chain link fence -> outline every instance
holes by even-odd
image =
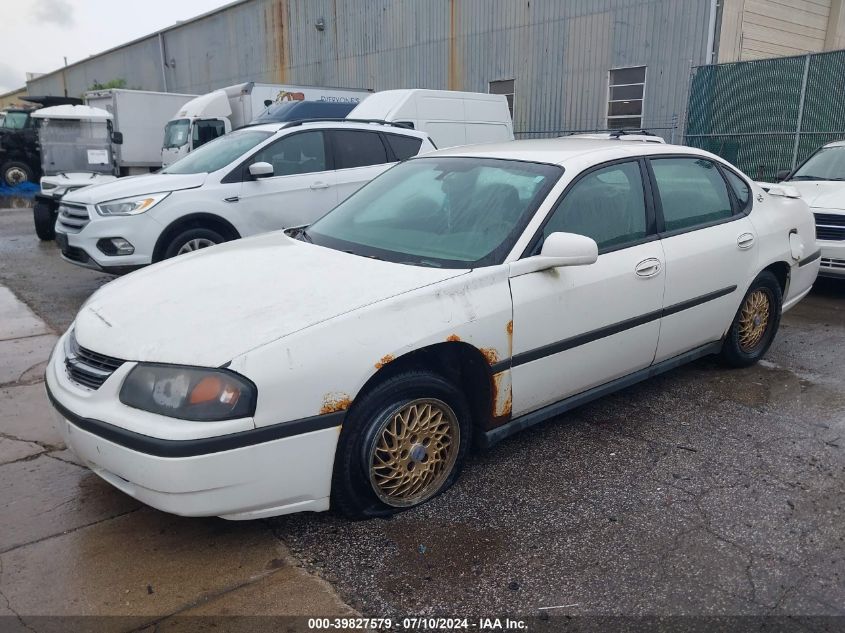
[[[692,73],[684,143],[710,151],[735,164],[755,179],[772,180],[780,169],[793,169],[821,145],[845,137],[845,50],[825,53],[695,67]]]

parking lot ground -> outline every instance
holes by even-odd
[[[0,533],[8,543],[0,546],[0,608],[29,614],[60,606],[62,613],[152,614],[211,605],[219,592],[241,613],[286,595],[283,576],[265,576],[275,560],[283,560],[282,569],[313,582],[296,564],[330,582],[345,603],[367,616],[411,615],[660,615],[845,616],[845,285],[821,279],[811,295],[784,317],[780,331],[765,361],[746,370],[728,370],[708,358],[610,396],[507,440],[488,453],[473,455],[455,488],[422,507],[388,520],[350,522],[331,513],[298,515],[242,524],[172,517],[141,507],[79,466],[48,437],[25,430],[43,427],[48,408],[37,384],[6,387],[0,395],[0,421],[15,428],[13,455],[27,455],[0,468]],[[67,328],[80,304],[109,277],[62,263],[52,245],[36,241],[28,210],[0,211],[0,279],[54,329]]]
[[[324,580],[302,568],[264,522],[236,523],[215,519],[188,520],[148,509],[107,484],[78,462],[55,429],[43,389],[43,369],[56,334],[8,289],[0,285],[0,630],[59,631],[78,630],[71,622],[55,616],[122,616],[75,623],[89,630],[132,630],[153,623],[163,630],[197,630],[204,621],[197,616],[242,615],[274,615],[299,616],[318,614],[355,615]],[[296,619],[294,630],[306,630],[306,622]]]

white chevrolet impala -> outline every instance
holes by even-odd
[[[57,345],[47,369],[47,388],[68,445],[93,471],[129,495],[170,513],[244,519],[333,508],[355,517],[383,515],[423,503],[453,484],[471,445],[486,446],[593,399],[705,355],[718,354],[728,366],[743,367],[761,359],[776,334],[782,313],[808,293],[820,268],[813,217],[802,200],[767,193],[724,160],[696,149],[666,145],[589,139],[556,139],[448,149],[409,160],[386,172],[309,227],[267,234],[176,258],[108,284],[89,300]]]

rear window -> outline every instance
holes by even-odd
[[[333,135],[336,169],[352,168],[387,163],[388,159],[385,147],[378,133],[361,130],[333,130]]]
[[[385,137],[397,159],[401,161],[417,155],[422,143],[422,139],[418,138],[393,134],[386,134]]]

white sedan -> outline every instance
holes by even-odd
[[[613,140],[556,139],[448,149],[404,162],[380,176],[311,226],[230,243],[162,263],[108,284],[89,300],[57,345],[47,369],[46,385],[67,444],[93,471],[129,495],[169,513],[243,519],[333,508],[355,517],[389,514],[427,501],[453,484],[471,445],[489,446],[517,431],[555,417],[583,403],[705,355],[719,354],[728,366],[747,366],[762,358],[776,334],[781,315],[808,293],[820,268],[812,215],[802,200],[769,194],[719,157],[691,148]]]

